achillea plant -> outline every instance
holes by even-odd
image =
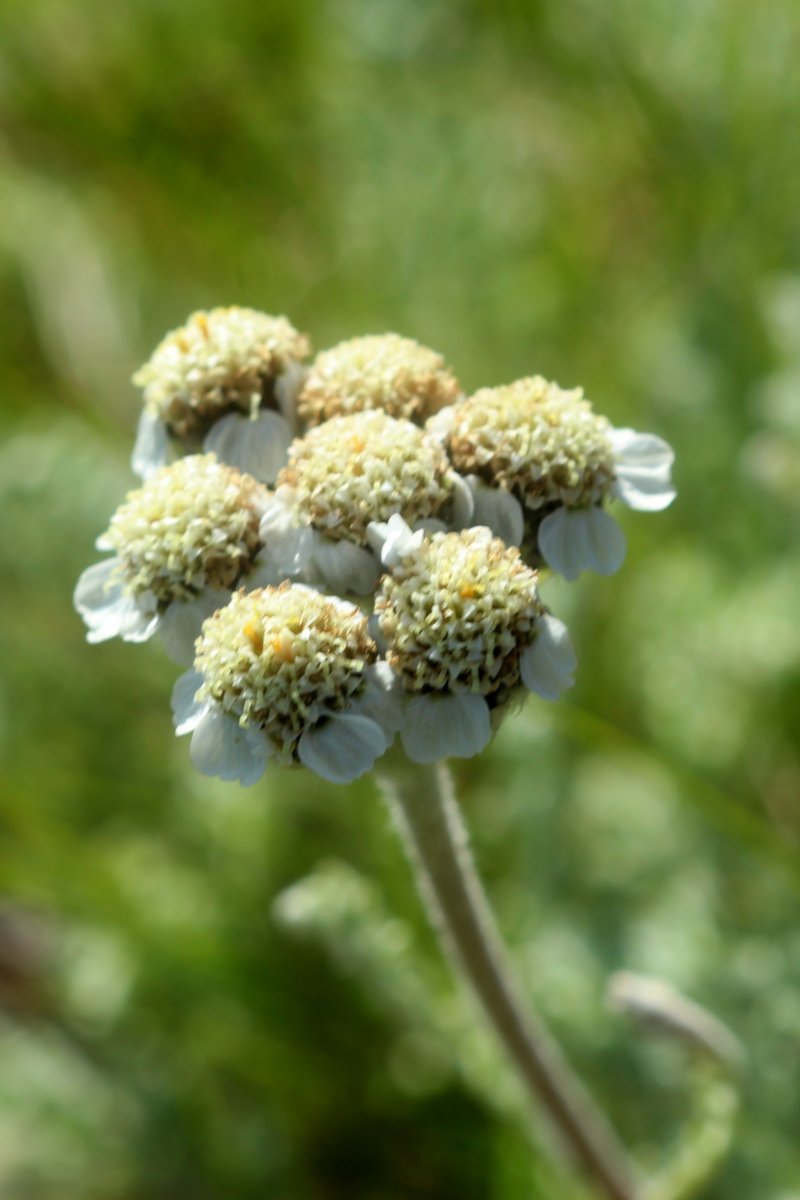
[[[672,502],[671,449],[658,437],[612,427],[582,395],[535,376],[463,397],[453,372],[436,352],[393,334],[360,337],[323,352],[309,365],[310,343],[285,319],[237,307],[197,313],[164,340],[134,378],[145,398],[132,464],[145,481],[119,507],[97,545],[113,555],[82,573],[74,597],[92,643],[116,636],[139,642],[158,635],[169,655],[189,668],[176,682],[172,699],[176,732],[190,737],[191,761],[204,773],[252,787],[267,770],[303,767],[334,783],[346,783],[373,770],[393,809],[442,943],[471,984],[530,1090],[547,1109],[573,1154],[605,1196],[628,1200],[639,1194],[624,1150],[512,983],[442,759],[479,755],[505,717],[529,694],[554,702],[572,685],[577,659],[566,627],[540,600],[537,571],[550,567],[572,581],[586,568],[606,575],[620,568],[626,545],[608,507],[616,499],[641,510],[657,511]]]

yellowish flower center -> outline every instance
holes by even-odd
[[[566,391],[536,375],[502,387],[482,389],[453,409],[453,419],[445,443],[455,468],[464,475],[475,474],[490,485],[502,487],[516,495],[527,509],[536,509],[551,505],[581,506],[599,503],[608,492],[614,479],[614,458],[610,437],[611,427],[605,419],[595,414],[580,389]]]
[[[203,691],[244,724],[263,728],[283,761],[293,761],[299,736],[327,713],[342,711],[364,686],[364,669],[377,659],[377,649],[368,632],[366,619],[358,607],[287,582],[278,587],[236,592],[229,603],[205,622],[197,645],[195,666],[204,678]]]
[[[297,331],[284,316],[275,317],[247,308],[229,307],[194,313],[184,326],[168,334],[158,346],[150,359],[134,376],[134,383],[143,389],[145,406],[164,421],[172,436],[187,449],[197,449],[211,426],[229,412],[253,413],[261,407],[276,407],[274,387],[277,378],[291,366],[305,359],[311,351],[308,339]]]
[[[387,646],[386,657],[409,691],[469,690],[483,695],[493,706],[501,702],[520,684],[519,655],[533,640],[535,622],[544,611],[536,592],[536,573],[525,566],[517,550],[486,536],[486,531],[472,529],[460,533],[436,534],[424,542],[420,550],[383,577],[374,608]]]
[[[409,421],[392,418],[383,412],[377,411],[335,418],[315,428],[292,445],[288,464],[278,476],[277,484],[293,488],[297,515],[335,540],[345,540],[365,544],[368,525],[372,521],[383,521],[398,511],[409,524],[437,515],[452,493],[452,474],[446,455],[439,444]]]
[[[412,340],[395,334],[386,334],[352,339],[320,354],[312,365],[298,398],[298,410],[301,418],[311,427],[333,417],[375,409],[422,424],[432,414],[455,401],[459,393],[459,385],[440,355]]]
[[[104,540],[122,559],[121,572],[127,588],[133,595],[152,594],[162,606],[176,600],[191,600],[205,588],[233,588],[249,568],[262,545],[259,533],[260,518],[268,495],[267,490],[254,479],[218,462],[214,455],[189,456],[155,472],[141,488],[131,492],[112,518]]]

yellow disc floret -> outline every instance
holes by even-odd
[[[375,409],[422,424],[428,417],[456,400],[460,391],[458,383],[440,355],[413,340],[392,334],[356,337],[318,355],[305,380],[297,402],[299,415],[310,427],[333,417]]]
[[[234,593],[229,604],[205,621],[196,648],[195,669],[203,675],[203,692],[244,725],[263,729],[281,760],[293,761],[299,736],[327,713],[341,712],[364,687],[364,670],[377,659],[376,645],[368,633],[366,619],[358,607],[300,586],[284,583],[279,586]]]
[[[131,492],[112,518],[109,528],[99,541],[103,548],[114,549],[121,558],[121,572],[127,589],[134,595],[152,594],[162,606],[176,600],[192,600],[205,588],[232,589],[251,565],[262,545],[259,533],[260,519],[268,491],[254,479],[218,462],[214,455],[189,456],[155,472],[141,488]]]
[[[409,421],[392,418],[382,411],[332,418],[292,444],[288,464],[278,476],[277,486],[285,485],[293,490],[295,510],[300,519],[323,531],[330,539],[366,544],[368,523],[386,521],[393,513],[400,513],[409,524],[437,515],[453,492],[453,474],[442,446]]]
[[[515,495],[527,509],[537,509],[550,505],[577,507],[598,504],[608,492],[614,480],[614,457],[610,438],[611,426],[604,418],[595,414],[581,389],[565,390],[537,375],[502,387],[482,389],[453,409],[445,443],[455,468],[464,475],[474,474],[490,485],[502,487]]]
[[[544,610],[536,594],[536,573],[524,565],[517,548],[510,548],[481,528],[455,533],[435,534],[383,578],[375,604],[380,630],[387,643],[386,658],[401,677],[407,690],[419,692],[470,691],[484,696],[492,707],[502,702],[520,683],[519,655],[534,640],[534,625]]]
[[[134,383],[143,389],[145,407],[164,421],[170,434],[187,448],[197,448],[208,431],[220,418],[231,412],[253,413],[261,407],[276,408],[275,382],[286,370],[310,355],[309,341],[282,316],[275,317],[248,308],[228,307],[194,313],[182,327],[169,333],[158,346],[150,359],[133,377]]]

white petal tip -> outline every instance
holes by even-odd
[[[399,565],[403,559],[416,553],[422,545],[425,534],[423,529],[412,531],[404,519],[398,514],[394,514],[385,522],[371,522],[368,527],[368,542],[380,556],[382,564],[390,569]]]
[[[298,754],[301,763],[329,782],[348,783],[360,777],[372,768],[377,758],[384,753],[388,740],[377,722],[365,716],[346,714],[332,714],[313,728],[305,731],[299,739]]]
[[[492,731],[488,704],[483,697],[472,693],[444,693],[437,695],[417,695],[409,701],[400,737],[408,757],[416,763],[429,763],[450,757],[471,757],[483,750],[490,740]]]
[[[571,510],[562,507],[545,517],[538,529],[538,548],[547,564],[569,581],[574,581],[583,570],[591,570],[602,575],[610,575],[618,570],[624,559],[626,546],[624,534],[614,519],[600,507]]]
[[[643,511],[660,511],[668,507],[677,496],[671,481],[671,468],[674,461],[674,452],[668,443],[656,435],[639,433],[630,429],[617,429],[612,432],[612,443],[614,447],[616,478],[613,492],[632,509]]]
[[[234,717],[213,704],[207,704],[194,726],[190,748],[190,756],[195,766],[203,773],[230,782],[238,782],[245,786],[252,786],[263,774],[270,754],[266,739],[260,731],[242,728]]]
[[[536,624],[536,636],[533,642],[524,652],[520,661],[521,676],[524,686],[544,699],[555,700],[574,685],[574,673],[577,663],[576,655],[565,623],[546,613]]]
[[[132,470],[141,478],[145,479],[155,471],[169,462],[171,457],[171,448],[166,427],[160,418],[145,408],[141,413],[138,424],[136,439],[131,459]]]
[[[472,524],[486,526],[508,546],[519,546],[523,540],[524,528],[524,514],[520,502],[509,492],[501,488],[489,487],[473,474],[467,481],[473,496],[474,504],[472,516]]]
[[[216,454],[221,461],[237,468],[268,484],[273,483],[288,459],[288,451],[293,435],[288,422],[283,416],[271,410],[262,410],[254,418],[238,413],[228,414],[215,424],[206,436],[204,443],[205,450]]]

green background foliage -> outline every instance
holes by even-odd
[[[97,557],[92,542],[134,480],[127,465],[139,403],[128,379],[162,335],[197,308],[237,302],[288,315],[321,349],[344,337],[393,329],[442,350],[468,390],[538,372],[586,392],[614,422],[661,433],[676,447],[679,502],[659,516],[622,513],[630,554],[617,578],[545,583],[545,597],[570,623],[581,661],[576,689],[556,707],[532,699],[481,758],[456,770],[481,869],[524,984],[644,1167],[655,1171],[677,1149],[690,1106],[691,1066],[684,1048],[643,1036],[605,1006],[606,979],[619,968],[659,975],[718,1013],[746,1044],[741,1117],[729,1162],[704,1194],[711,1200],[788,1199],[800,1185],[798,1058],[800,955],[798,512],[800,485],[799,10],[793,0],[432,0],[322,0],[318,3],[6,0],[0,11],[0,268],[3,440],[0,449],[0,896],[0,1194],[8,1200],[407,1200],[565,1200],[586,1194],[553,1157],[549,1130],[527,1117],[518,1087],[469,1001],[454,987],[420,910],[406,864],[371,780],[340,789],[299,772],[274,773],[250,791],[198,777],[171,731],[167,700],[174,672],[153,647],[87,646],[69,597],[79,571]]]

